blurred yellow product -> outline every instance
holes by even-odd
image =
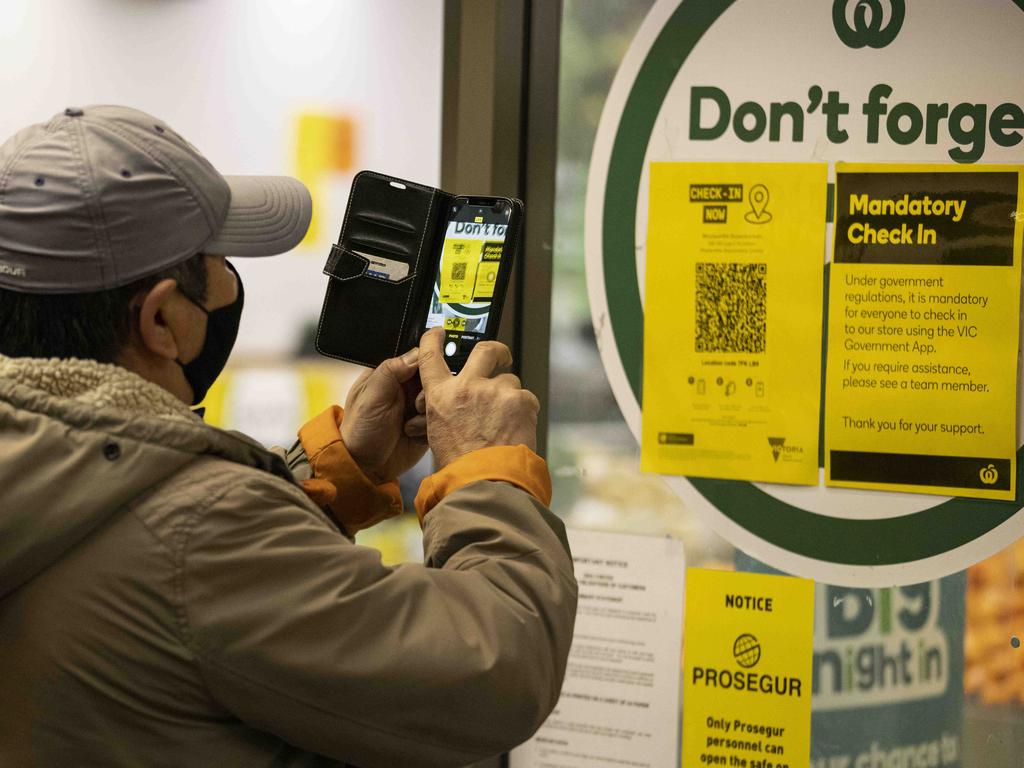
[[[398,517],[390,519],[357,534],[357,543],[362,546],[366,546],[379,550],[383,565],[392,566],[405,562],[415,562],[422,559],[422,552],[419,546],[421,531],[416,516],[412,514],[404,514]]]
[[[1003,558],[997,556],[990,558],[979,563],[970,569],[969,573],[969,577],[972,583],[983,584],[987,584],[999,581],[1005,575],[1005,566],[1003,562]]]
[[[986,595],[982,601],[982,607],[983,615],[987,616],[990,621],[997,622],[1004,622],[1009,619],[1011,612],[1011,605],[1010,601],[1011,597],[1003,586],[997,585],[990,585],[986,591]]]
[[[224,429],[230,427],[227,423],[227,399],[231,386],[232,375],[230,370],[225,370],[215,381],[208,391],[200,406],[205,408],[204,419],[205,423],[211,426]]]
[[[1009,643],[1009,636],[1005,624],[990,623],[983,626],[983,628],[979,631],[980,645],[982,652],[982,663],[987,666],[992,664],[992,653],[1001,649]]]
[[[964,692],[988,705],[1024,705],[1024,649],[1012,647],[1011,638],[1024,636],[1024,587],[1020,572],[1024,551],[1021,541],[1017,541],[1002,552],[969,568],[966,614]]]
[[[1016,689],[1014,681],[1008,680],[989,681],[982,690],[981,695],[981,699],[984,704],[990,705],[1005,704],[1009,703],[1015,699]]]
[[[340,400],[333,378],[328,371],[318,366],[300,367],[300,373],[304,395],[303,422],[308,421]]]
[[[466,327],[466,318],[457,317],[451,316],[453,317],[445,317],[444,322],[444,327],[446,330],[457,331],[464,331]]]
[[[1012,548],[1012,554],[1013,560],[1011,567],[1015,581],[1019,584],[1024,581],[1024,539],[1017,541]]]
[[[1013,616],[1020,617],[1024,616],[1024,589],[1020,589],[1010,598],[1011,602],[1011,611]],[[1024,578],[1017,576],[1014,582],[1019,584],[1024,582]]]
[[[965,632],[964,651],[965,662],[969,665],[980,660],[983,656],[982,642],[978,632],[969,629]]]
[[[986,682],[987,676],[985,670],[978,666],[968,667],[965,673],[964,688],[965,693],[970,696],[979,695]]]
[[[313,244],[320,239],[320,218],[318,214],[324,207],[323,181],[331,174],[347,172],[353,169],[354,141],[354,122],[349,116],[314,113],[300,113],[297,119],[296,164],[296,175],[310,190],[313,200],[313,214],[307,234],[303,241],[304,245]]]
[[[1013,677],[1014,673],[1020,669],[1020,664],[1018,660],[1019,652],[1011,647],[1007,641],[998,652],[992,654],[988,663],[988,671],[998,679],[1007,679]]]

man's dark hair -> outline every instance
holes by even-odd
[[[206,298],[208,274],[204,257],[200,254],[175,266],[116,289],[80,294],[27,294],[0,288],[0,354],[11,357],[64,358],[90,359],[106,363],[113,362],[127,339],[135,318],[135,309],[129,304],[139,292],[148,290],[164,279],[176,279],[180,291],[191,300],[201,304]]]

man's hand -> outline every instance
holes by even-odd
[[[414,349],[401,357],[388,359],[374,369],[366,372],[352,385],[345,403],[345,414],[341,427],[341,434],[345,447],[367,477],[378,484],[395,478],[416,464],[426,451],[426,421],[423,415],[417,414],[411,420],[405,421],[406,397],[402,385],[413,378],[417,371],[418,350]]]
[[[439,468],[474,450],[494,446],[522,444],[535,451],[539,402],[533,394],[522,388],[519,378],[510,372],[513,358],[507,346],[493,341],[480,342],[474,348],[460,374],[453,377],[444,359],[442,349],[444,330],[434,328],[422,337],[420,347],[419,364],[423,390],[418,406],[425,402],[426,421],[428,438]]]

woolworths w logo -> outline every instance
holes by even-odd
[[[883,0],[834,0],[833,9],[833,23],[839,39],[850,48],[869,47],[879,49],[890,44],[901,29],[905,14],[905,0],[887,0],[889,14],[884,13]]]

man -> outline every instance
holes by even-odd
[[[563,528],[547,509],[551,479],[534,452],[537,401],[510,372],[510,354],[502,344],[481,344],[456,378],[444,364],[439,333],[426,334],[420,347],[369,372],[354,386],[344,409],[332,409],[306,425],[286,461],[247,438],[205,426],[191,411],[223,367],[235,338],[243,297],[241,281],[224,257],[282,253],[299,242],[309,223],[310,199],[302,184],[287,178],[223,177],[191,146],[161,121],[135,110],[107,106],[67,110],[45,124],[28,127],[0,147],[0,543],[0,766],[459,766],[507,749],[537,728],[557,700],[571,637],[577,591]],[[393,479],[422,456],[426,437],[441,470],[423,482],[416,506],[424,528],[425,566],[384,567],[374,551],[354,545],[346,535],[399,510]],[[418,372],[424,385],[416,416],[405,422],[403,384]]]

